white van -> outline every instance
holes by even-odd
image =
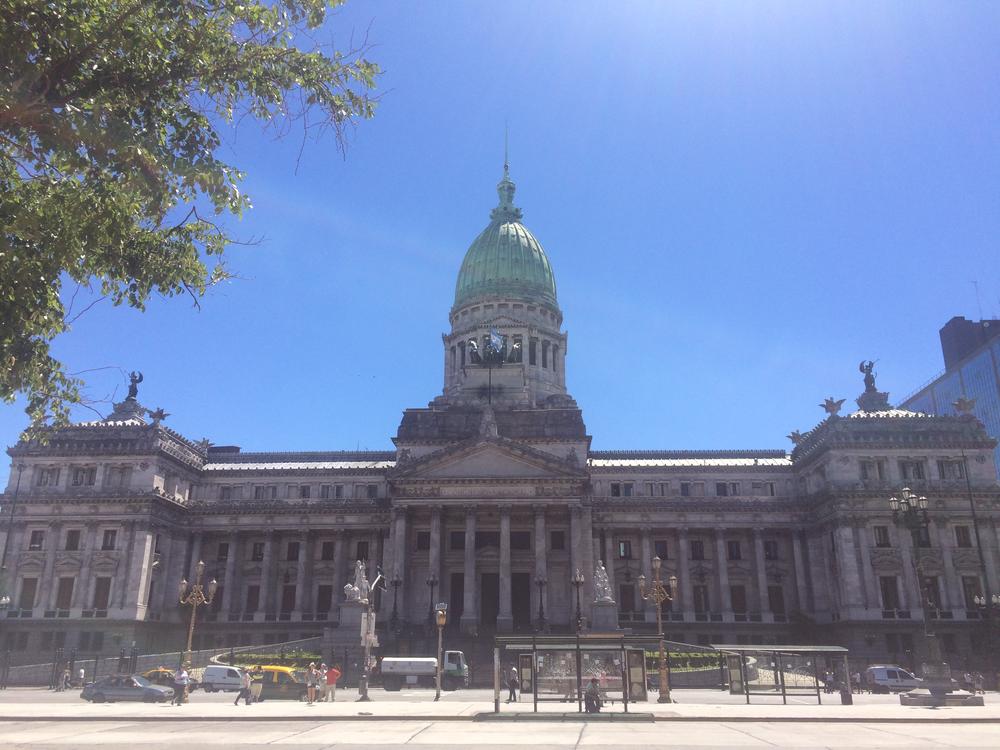
[[[241,687],[242,673],[239,668],[221,665],[209,665],[204,669],[201,684],[206,692],[225,691],[239,691]]]
[[[866,669],[864,675],[864,683],[873,693],[887,693],[895,691],[908,691],[919,687],[922,681],[905,669],[896,665],[873,665]]]

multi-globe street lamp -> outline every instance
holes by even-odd
[[[576,627],[577,633],[581,632],[583,628],[583,620],[581,606],[581,590],[585,580],[579,569],[576,570],[570,581],[576,591]]]
[[[640,595],[643,599],[654,602],[656,608],[657,628],[659,647],[659,692],[658,703],[671,703],[670,691],[667,672],[665,643],[662,619],[662,607],[664,602],[672,601],[677,582],[676,576],[670,576],[665,587],[661,579],[661,570],[662,562],[659,556],[654,556],[652,560],[653,580],[647,589],[645,574],[638,577]]]
[[[537,632],[543,632],[545,628],[545,617],[543,597],[543,590],[547,583],[545,576],[540,573],[535,576],[535,584],[538,589],[538,612],[536,628]]]
[[[185,656],[185,662],[190,662],[192,657],[192,648],[196,619],[196,614],[199,606],[212,604],[218,585],[214,577],[209,583],[206,590],[201,583],[205,569],[205,563],[199,560],[195,568],[195,582],[191,584],[184,578],[179,585],[179,604],[190,606],[191,610]]]
[[[389,583],[393,588],[393,608],[390,620],[390,627],[393,633],[398,635],[399,631],[398,608],[398,589],[402,584],[402,580],[398,568],[394,568],[393,575]]]

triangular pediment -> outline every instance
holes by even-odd
[[[457,479],[506,479],[579,478],[583,472],[581,468],[544,452],[501,438],[481,438],[473,442],[466,442],[435,452],[396,471],[396,479],[434,479],[438,480]]]

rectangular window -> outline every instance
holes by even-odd
[[[68,530],[66,535],[65,546],[65,551],[79,551],[80,547],[81,531],[73,529],[75,530]]]
[[[41,551],[44,546],[45,532],[42,530],[34,530],[30,533],[28,550],[32,551]]]
[[[548,341],[543,341],[542,346],[542,367],[547,369],[548,365],[548,357],[550,345]]]
[[[647,482],[645,486],[646,486],[646,495],[651,497],[655,495],[655,483],[651,482]]]
[[[875,546],[881,548],[887,548],[891,547],[888,527],[880,525],[873,527],[873,531]]]
[[[975,602],[975,598],[982,595],[982,588],[979,576],[962,576],[962,587],[965,606],[967,611],[974,611],[978,608]]]
[[[768,587],[768,596],[769,608],[773,614],[785,614],[785,602],[784,598],[783,587],[779,585],[772,585]]]
[[[260,588],[259,584],[247,585],[244,612],[249,613],[257,612],[259,606]]]
[[[704,554],[704,544],[702,540],[690,540],[690,559],[693,560],[701,561],[705,559]]]
[[[764,559],[770,561],[774,561],[779,559],[779,553],[778,542],[775,540],[764,540]]]
[[[668,544],[667,540],[659,539],[661,540],[654,540],[654,554],[662,560],[668,559]]]
[[[298,488],[298,499],[309,499],[311,492],[311,485],[300,485]]]
[[[723,482],[716,482],[716,495],[720,497],[725,497],[729,495],[729,489],[727,483]]]
[[[318,586],[317,593],[316,611],[320,613],[327,613],[332,609],[333,597],[333,586],[324,584]]]
[[[709,594],[707,585],[697,584],[692,587],[693,593],[695,613],[707,613],[710,609]]]
[[[220,487],[220,500],[232,500],[232,486],[225,485]]]
[[[525,551],[530,549],[530,541],[531,539],[530,532],[524,531],[510,531],[510,546],[511,550]]]
[[[686,497],[691,496],[692,482],[681,482],[680,484],[681,496]]]
[[[921,579],[922,588],[926,602],[932,609],[941,610],[941,605],[940,588],[938,578],[933,576],[926,576]]]
[[[632,555],[631,540],[618,540],[618,555],[619,559],[624,559],[628,560],[632,559]]]
[[[22,583],[19,601],[19,608],[23,610],[33,610],[35,602],[38,582],[38,578],[23,578]]]
[[[111,582],[113,580],[109,577],[100,577],[95,580],[93,603],[93,608],[97,610],[107,610],[110,599]]]
[[[60,470],[57,468],[43,468],[38,470],[36,477],[36,485],[42,487],[53,487],[58,485],[59,481],[59,476]]]
[[[74,468],[72,475],[72,486],[92,486],[95,484],[96,474],[96,468]]]
[[[633,584],[619,584],[619,612],[635,612],[635,588]]]
[[[370,501],[378,498],[378,484],[367,484],[367,497]]]
[[[727,543],[727,556],[729,560],[742,560],[741,547],[741,543],[737,540],[729,540]]]
[[[922,461],[906,460],[901,460],[899,463],[900,475],[904,481],[913,480],[923,480],[925,477],[924,465]]]
[[[72,601],[72,596],[75,583],[75,578],[69,577],[60,577],[57,584],[56,599],[56,609],[66,610],[70,609]]]
[[[418,531],[416,534],[416,551],[426,551],[430,549],[430,531]]]
[[[320,488],[320,499],[331,499],[331,485],[323,484]]]
[[[729,496],[737,496],[741,495],[741,482],[729,482],[728,484]]]
[[[287,543],[286,552],[286,561],[295,562],[299,561],[300,549],[300,542],[296,541],[291,541]]]
[[[253,542],[251,546],[251,561],[263,561],[265,550],[265,542]]]
[[[899,603],[897,579],[895,576],[879,576],[879,582],[883,605],[883,609],[888,610],[894,610],[899,609]]]
[[[955,526],[955,537],[957,547],[966,548],[972,547],[972,538],[969,526]]]
[[[475,535],[476,550],[487,548],[499,548],[500,544],[500,539],[499,532],[487,531],[477,531]]]
[[[331,561],[334,559],[335,549],[335,541],[323,541],[321,544],[321,550],[320,559],[323,561]]]
[[[885,478],[884,462],[880,460],[864,460],[859,462],[860,470],[860,478],[865,481],[877,480],[882,482]]]
[[[101,550],[104,551],[110,551],[116,549],[117,534],[117,530],[112,529],[108,529],[103,531]]]
[[[611,496],[614,497],[620,497],[622,494],[621,487],[621,483],[615,482],[610,484]]]
[[[336,484],[338,485],[334,485],[334,499],[344,499],[344,485],[340,484]]]
[[[219,542],[217,548],[217,556],[216,558],[218,562],[224,562],[228,560],[229,554],[229,542]]]
[[[282,613],[288,613],[294,610],[297,586],[293,584],[286,584],[282,586],[281,594],[280,611]]]
[[[768,496],[772,497],[776,495],[775,486],[775,482],[752,482],[752,494],[755,496]]]
[[[960,480],[965,478],[965,470],[964,463],[959,460],[940,460],[937,462],[939,475],[942,480]]]
[[[565,550],[565,532],[561,530],[550,531],[550,549],[554,551],[560,551]]]
[[[358,541],[356,545],[356,553],[355,560],[366,561],[369,559],[369,541]]]
[[[659,495],[665,497],[669,495],[670,482],[659,482]]]
[[[465,535],[464,531],[451,531],[449,534],[449,545],[452,550],[465,550]]]
[[[530,338],[529,343],[529,365],[537,365],[537,338]]]
[[[747,602],[745,585],[733,585],[729,587],[732,607],[733,612],[738,613],[747,613]]]

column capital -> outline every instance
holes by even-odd
[[[544,516],[547,510],[547,505],[539,503],[535,503],[530,506],[535,516],[541,515]]]
[[[466,504],[462,506],[466,516],[470,516],[475,517],[477,513],[477,506],[473,504]]]
[[[678,534],[681,539],[687,538],[689,534],[689,528],[686,526],[678,526],[677,529]]]
[[[512,510],[512,504],[508,503],[502,503],[497,506],[499,511],[502,516],[509,516]]]
[[[765,528],[761,526],[754,526],[752,529],[753,536],[757,539],[763,536]]]

